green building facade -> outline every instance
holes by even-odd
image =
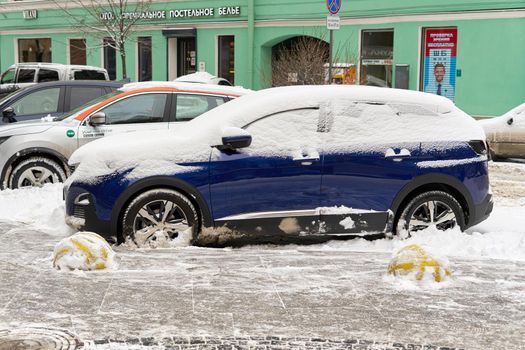
[[[429,91],[441,60],[445,63],[445,76],[451,87],[435,87],[433,92],[450,90],[456,104],[470,114],[477,116],[496,116],[525,101],[525,0],[342,0],[339,30],[334,31],[335,63],[344,63],[337,72],[349,78],[352,83],[395,87]],[[328,12],[325,0],[229,0],[169,1],[154,1],[144,12],[128,16],[140,16],[133,28],[132,39],[126,42],[126,66],[130,80],[172,80],[178,76],[196,71],[204,71],[233,80],[236,85],[257,89],[271,86],[275,51],[283,43],[289,43],[300,37],[313,37],[326,42],[329,38],[326,22]],[[97,22],[82,9],[74,7],[71,1],[0,1],[0,67],[3,72],[15,62],[37,61],[59,63],[77,63],[106,67],[116,79],[122,78],[120,56],[99,34],[89,34],[89,27]],[[85,18],[85,26],[80,30],[78,18]],[[57,3],[68,7],[69,14],[57,7]],[[109,10],[101,16],[113,16]],[[293,73],[289,81],[295,82]]]

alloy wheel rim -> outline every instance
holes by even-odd
[[[143,205],[134,218],[133,227],[133,240],[136,245],[140,247],[145,246],[156,246],[162,241],[167,242],[176,239],[180,233],[187,231],[191,228],[186,215],[182,209],[176,204],[168,200],[154,200]]]
[[[50,170],[46,168],[42,167],[31,167],[23,172],[20,176],[18,182],[18,188],[23,187],[41,187],[45,184],[58,182],[57,176]]]
[[[455,214],[451,207],[442,201],[433,200],[431,201],[427,201],[419,205],[412,213],[408,225],[408,231],[411,232],[422,230],[434,225],[439,230],[443,231],[455,227],[457,224],[457,219]]]

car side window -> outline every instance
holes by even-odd
[[[219,96],[202,95],[194,94],[177,94],[176,103],[176,112],[175,119],[172,118],[172,120],[181,121],[188,121],[220,105],[226,102],[226,98]]]
[[[73,76],[74,80],[106,80],[106,77],[104,73],[99,71],[89,70],[77,70],[79,71],[74,71]]]
[[[18,100],[10,106],[13,107],[14,111],[17,116],[52,113],[56,113],[59,107],[60,87],[51,88],[38,90],[23,97]]]
[[[318,150],[320,135],[318,130],[319,116],[319,109],[301,109],[286,111],[268,116],[260,119],[246,126],[245,130],[251,134],[252,138],[252,145],[246,151],[274,155],[282,155],[296,157]]]
[[[14,83],[16,70],[15,68],[12,68],[3,73],[3,74],[1,78],[1,84],[9,84]]]
[[[145,94],[124,98],[101,110],[106,114],[106,124],[118,124],[141,123],[152,123],[164,121],[164,112],[168,94],[162,93],[156,93],[154,94]]]
[[[71,110],[75,109],[80,106],[86,104],[86,103],[106,94],[106,89],[99,87],[83,87],[72,86],[70,89],[70,102],[69,109]]]
[[[35,69],[19,69],[18,74],[17,83],[33,83],[35,79]]]
[[[59,75],[57,71],[48,69],[40,69],[38,73],[38,82],[45,82],[58,81],[59,79]]]

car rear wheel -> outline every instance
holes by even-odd
[[[458,226],[462,231],[465,226],[465,217],[461,205],[453,196],[446,192],[440,191],[429,191],[418,195],[409,201],[399,217],[396,227],[396,233],[404,238],[410,237],[412,233],[423,230],[430,227],[434,227],[440,231],[444,231]]]
[[[41,187],[46,184],[51,183],[56,183],[65,181],[66,175],[62,167],[56,162],[50,159],[41,157],[33,157],[20,162],[12,171],[8,185],[9,188],[14,189],[25,187]]]
[[[198,217],[196,209],[190,201],[183,195],[176,191],[168,189],[156,189],[144,192],[135,198],[127,207],[124,214],[122,224],[123,229],[122,236],[123,241],[129,245],[141,248],[165,248],[182,246],[186,246],[191,244],[198,228]]]

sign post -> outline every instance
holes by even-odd
[[[329,12],[330,13],[327,17],[327,28],[329,31],[329,61],[328,80],[330,85],[332,81],[333,58],[332,56],[333,48],[333,30],[340,30],[340,17],[336,15],[340,11],[342,0],[326,0],[326,4]]]

